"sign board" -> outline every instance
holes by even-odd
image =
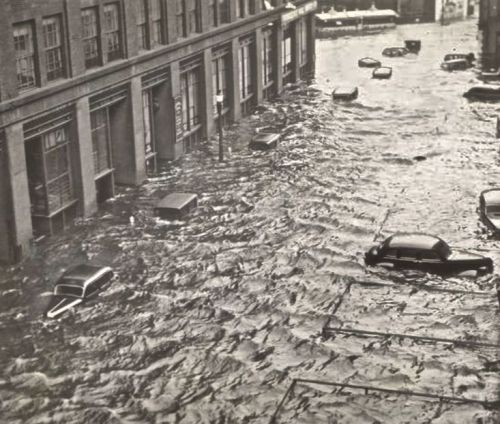
[[[183,119],[182,100],[181,96],[177,96],[173,98],[174,102],[175,124],[176,137],[175,138],[176,143],[179,143],[183,141],[184,130],[183,125]]]
[[[285,25],[292,21],[317,10],[318,6],[317,0],[314,0],[292,10],[284,12],[281,17],[282,25]]]

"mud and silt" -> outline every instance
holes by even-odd
[[[217,161],[217,139],[165,169],[138,189],[122,189],[95,217],[80,221],[69,232],[38,244],[36,257],[19,268],[3,270],[1,307],[0,386],[0,422],[14,423],[267,423],[293,378],[307,378],[486,400],[499,399],[500,359],[497,349],[420,342],[408,339],[347,336],[321,337],[321,330],[335,308],[329,326],[384,332],[498,343],[498,304],[494,292],[496,274],[478,279],[458,278],[445,279],[416,273],[404,275],[364,267],[363,254],[372,243],[398,230],[436,233],[455,246],[470,248],[491,256],[500,268],[500,242],[488,238],[478,221],[477,202],[479,191],[499,184],[498,140],[493,137],[497,105],[466,102],[460,95],[475,81],[474,70],[448,73],[438,68],[443,56],[452,51],[478,52],[475,22],[462,22],[443,27],[433,24],[404,26],[382,35],[317,41],[317,75],[312,85],[296,87],[224,133],[233,153],[223,164]],[[277,418],[279,423],[499,423],[500,414],[476,404],[457,405],[420,398],[298,384]],[[112,265],[118,276],[113,286],[96,301],[50,323],[40,317],[53,283],[64,268],[84,260]],[[384,47],[402,44],[408,38],[422,40],[420,54],[382,60],[394,69],[392,79],[372,80],[370,70],[356,68],[359,57],[379,56]],[[158,221],[151,210],[158,199],[172,191],[197,192],[200,207],[183,222]],[[261,153],[247,150],[248,140],[257,129],[282,129],[284,137],[278,150]],[[333,103],[330,94],[335,85],[358,85],[361,96],[350,104]],[[492,295],[454,294],[421,288],[445,288],[488,293]]]

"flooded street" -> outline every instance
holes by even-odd
[[[468,20],[441,27],[437,24],[404,25],[384,34],[316,41],[317,73],[313,85],[294,88],[226,132],[226,141],[232,141],[232,157],[222,164],[217,161],[216,140],[154,176],[143,187],[123,189],[97,216],[81,221],[65,234],[40,243],[35,258],[19,268],[5,269],[1,284],[0,423],[268,423],[295,377],[487,401],[500,399],[500,360],[499,349],[423,341],[397,337],[371,337],[345,334],[323,337],[325,322],[333,327],[471,341],[493,345],[500,343],[498,303],[494,289],[500,268],[500,241],[489,238],[477,217],[479,191],[500,184],[499,140],[494,137],[495,120],[500,111],[496,104],[470,103],[461,96],[476,80],[474,70],[447,73],[438,66],[447,52],[478,53],[477,22]],[[500,423],[500,413],[476,403],[456,404],[440,400],[298,383],[277,414],[276,423],[372,424],[431,423]],[[445,279],[416,272],[403,274],[364,266],[363,256],[368,247],[397,231],[416,231],[437,234],[454,247],[463,247],[493,258],[495,273],[477,279],[458,277]],[[67,266],[87,260],[112,266],[118,278],[99,299],[52,322],[41,317],[54,281]],[[153,217],[155,201],[173,190],[198,193],[200,207],[184,221],[166,222]],[[256,128],[283,127],[283,141],[275,152],[249,152],[247,144]],[[359,57],[377,57],[394,70],[391,80],[371,80],[371,70],[356,67]],[[399,58],[382,58],[383,47],[403,45],[405,39],[421,39],[422,51]],[[351,103],[332,103],[331,92],[336,85],[358,85],[360,97]],[[129,216],[135,216],[135,227],[129,224]]]

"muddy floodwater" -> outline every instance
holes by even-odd
[[[494,289],[500,268],[500,241],[491,238],[479,222],[477,211],[479,191],[500,184],[499,140],[494,137],[497,104],[469,103],[461,94],[477,80],[474,69],[450,73],[439,69],[443,56],[453,51],[478,53],[477,23],[469,20],[442,27],[437,24],[402,26],[385,34],[317,41],[317,73],[311,84],[293,87],[281,98],[258,109],[256,113],[226,131],[225,140],[232,145],[231,159],[219,164],[215,138],[177,163],[165,166],[141,188],[121,188],[95,217],[79,221],[67,233],[38,243],[34,259],[18,267],[1,269],[0,423],[183,423],[268,423],[294,379],[309,379],[493,402],[500,397],[499,308]],[[500,412],[477,402],[455,403],[440,399],[297,382],[276,416],[276,423],[360,424],[445,423],[500,424]],[[421,231],[439,235],[450,244],[492,257],[496,267],[492,276],[444,278],[416,272],[402,273],[364,266],[363,254],[372,244],[397,231]],[[117,276],[111,288],[94,301],[52,322],[41,317],[55,279],[69,266],[85,260],[113,266]],[[199,207],[185,220],[172,222],[155,219],[152,208],[158,199],[172,190],[199,194]],[[485,346],[352,334],[321,334],[326,322],[330,327],[478,342]],[[274,152],[251,152],[246,146],[255,129],[282,129],[283,141]],[[357,59],[367,56],[378,58],[394,70],[391,80],[372,80],[370,69],[357,68]],[[382,58],[383,47],[402,46],[405,39],[421,39],[421,53],[399,58]],[[358,85],[360,97],[351,103],[333,103],[330,94],[335,85]]]

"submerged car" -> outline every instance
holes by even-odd
[[[446,54],[443,59],[444,62],[455,60],[464,59],[468,61],[471,67],[473,65],[472,64],[475,60],[475,55],[472,53],[464,54],[466,53],[449,53],[451,54]]]
[[[52,298],[46,311],[47,317],[53,318],[73,307],[95,297],[110,284],[114,273],[110,267],[104,267],[87,264],[81,264],[64,272],[56,284]]]
[[[382,51],[382,55],[384,56],[391,57],[399,57],[404,56],[409,53],[409,50],[405,47],[387,47]]]
[[[451,274],[474,270],[484,274],[493,271],[493,263],[491,259],[480,255],[457,250],[452,251],[448,244],[438,237],[432,235],[417,233],[398,233],[388,238],[379,245],[371,248],[365,255],[365,263],[370,266],[379,265],[394,269],[411,269],[438,274]]]
[[[374,69],[372,73],[372,77],[376,79],[387,79],[391,78],[392,74],[392,68],[390,67],[379,67],[375,69]]]
[[[379,60],[369,57],[364,57],[366,58],[359,59],[358,62],[358,66],[361,67],[374,68],[379,67],[381,66],[381,62]]]
[[[470,100],[489,101],[494,101],[492,102],[500,101],[500,86],[496,85],[488,85],[480,85],[472,87],[466,92],[462,96]]]
[[[481,192],[479,201],[480,203],[479,208],[480,216],[483,221],[496,235],[500,235],[500,188],[495,188],[493,189],[489,189]]]
[[[359,94],[359,91],[357,87],[352,86],[342,86],[340,87],[336,87],[332,92],[332,98],[335,100],[341,100],[348,101],[353,100],[357,98]]]
[[[451,60],[445,61],[440,64],[442,69],[447,71],[464,70],[468,69],[471,65],[469,61],[466,59],[455,59]]]

